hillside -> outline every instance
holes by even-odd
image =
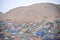
[[[60,11],[59,7],[55,4],[49,3],[36,3],[38,4],[29,5],[31,6],[27,6],[23,7],[25,6],[21,7],[15,8],[7,12],[6,11],[6,15],[5,13],[4,16],[3,20],[10,20],[20,22],[24,22],[29,21],[38,22],[43,20],[52,21],[57,20],[55,19],[60,18]]]
[[[1,20],[5,17],[2,15],[4,15],[1,11],[0,14],[0,20]]]

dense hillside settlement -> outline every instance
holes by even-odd
[[[11,11],[9,11],[5,13],[0,12],[0,40],[60,40],[60,5],[49,3],[36,3],[38,4],[33,4],[29,6],[18,7],[10,10]]]

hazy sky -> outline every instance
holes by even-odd
[[[0,12],[6,12],[10,10],[11,9],[15,8],[16,7],[29,5],[36,3],[42,3],[46,2],[51,3],[60,4],[60,0],[0,0]]]

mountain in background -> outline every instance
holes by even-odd
[[[60,5],[56,5],[59,7],[60,9]]]
[[[2,15],[4,15],[1,11],[0,14],[0,21],[3,20],[4,16]]]
[[[9,20],[13,21],[22,22],[32,21],[31,22],[33,21],[34,22],[41,22],[43,20],[51,21],[51,22],[57,19],[60,19],[60,5],[49,3],[36,3],[38,4],[33,4],[29,6],[18,7],[10,10],[10,11],[7,12],[3,14],[0,13],[2,15],[0,15],[3,21]]]

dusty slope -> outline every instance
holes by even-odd
[[[35,4],[28,6],[24,7],[20,7],[13,9],[9,11],[5,14],[4,15],[3,21],[4,20],[9,20],[9,19],[13,21],[19,21],[17,22],[22,21],[20,22],[25,21],[23,22],[27,21],[31,21],[38,22],[43,20],[52,21],[57,19],[57,17],[58,19],[60,15],[58,14],[60,14],[60,10],[58,6],[54,4],[48,3],[41,3],[39,4]]]
[[[58,5],[57,5],[60,9],[60,4]]]
[[[0,20],[1,20],[5,17],[2,15],[4,15],[1,11],[0,14]]]

